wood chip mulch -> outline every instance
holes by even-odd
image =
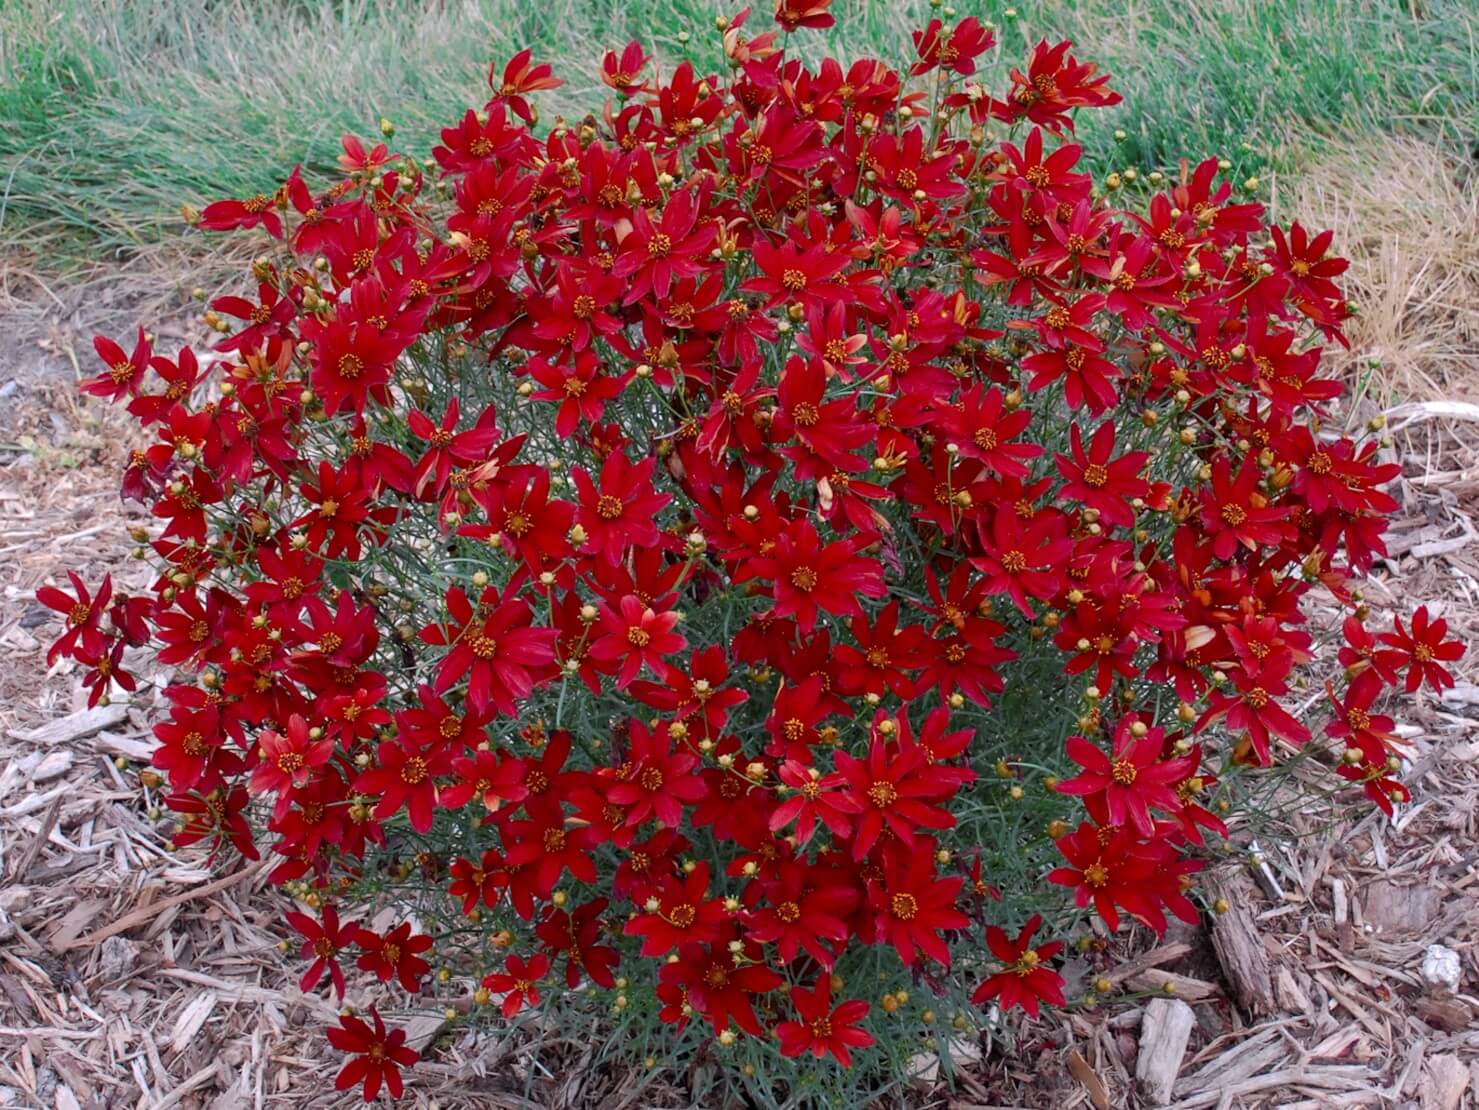
[[[335,1061],[320,1032],[334,1007],[297,989],[298,961],[278,951],[286,902],[257,868],[217,871],[197,851],[172,852],[158,798],[138,780],[151,749],[149,696],[88,711],[78,678],[64,662],[48,674],[43,652],[58,628],[33,591],[65,566],[137,586],[148,578],[147,564],[134,562],[114,478],[124,436],[106,414],[42,383],[11,391],[0,437],[0,1062],[0,1107],[113,1108],[331,1107],[360,1104],[331,1090]],[[997,1041],[963,1043],[954,1069],[925,1058],[906,1104],[920,1106],[1184,1107],[1405,1107],[1433,1110],[1472,1106],[1479,1086],[1479,647],[1462,662],[1459,687],[1441,700],[1426,696],[1398,720],[1411,744],[1411,802],[1391,822],[1364,803],[1341,806],[1347,820],[1295,813],[1281,817],[1296,838],[1267,844],[1258,858],[1220,868],[1209,879],[1232,907],[1204,929],[1175,929],[1161,942],[1134,937],[1082,960],[1084,977],[1110,977],[1114,989],[1101,1004],[1040,1023],[1013,1049]],[[1439,402],[1390,415],[1406,470],[1391,552],[1366,594],[1375,612],[1434,604],[1473,646],[1479,637],[1479,407]],[[581,1046],[520,1046],[443,1019],[447,999],[426,998],[426,1011],[394,1015],[432,1055],[417,1071],[405,1104],[443,1107],[688,1105],[685,1078],[592,1073],[580,1068]],[[1439,983],[1445,959],[1458,972],[1457,990]],[[1306,708],[1317,709],[1323,690],[1309,690]],[[936,1078],[945,1069],[957,1077],[949,1090]]]

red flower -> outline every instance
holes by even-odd
[[[747,936],[763,943],[775,943],[781,960],[787,963],[794,962],[803,950],[829,971],[850,939],[852,931],[848,921],[860,900],[858,889],[850,874],[824,857],[813,865],[801,860],[782,861],[774,878],[763,883],[766,904],[750,912],[746,919]]]
[[[633,465],[621,451],[612,451],[603,463],[598,485],[583,468],[572,468],[572,474],[579,496],[578,519],[586,534],[588,548],[602,556],[608,565],[616,566],[628,549],[656,546],[659,540],[656,516],[672,500],[668,495],[657,493],[651,483],[656,460],[650,458]]]
[[[760,946],[752,940],[740,940],[734,922],[729,922],[711,944],[684,944],[680,950],[679,960],[665,964],[659,974],[658,997],[669,1002],[679,996],[709,1022],[714,1030],[721,1033],[734,1024],[753,1036],[762,1036],[763,1030],[753,1006],[754,996],[770,992],[785,983],[782,977],[764,963]]]
[[[550,970],[550,960],[545,954],[538,954],[528,961],[517,955],[510,955],[505,961],[505,973],[491,973],[483,978],[482,986],[492,992],[504,994],[500,1007],[503,1016],[510,1020],[521,1008],[537,1006],[540,1000],[538,984]]]
[[[804,304],[841,302],[849,296],[846,287],[832,280],[846,268],[849,259],[843,253],[832,249],[830,244],[803,245],[788,239],[777,248],[766,239],[755,242],[753,258],[760,275],[744,282],[741,288],[746,291],[762,294],[766,299],[765,308],[771,308],[785,301],[797,301]]]
[[[976,58],[995,44],[993,32],[972,15],[965,19],[955,27],[947,39],[943,36],[941,21],[933,18],[923,31],[915,30],[912,34],[919,61],[909,68],[911,76],[920,76],[938,67],[952,70],[963,76],[968,76],[975,71]]]
[[[793,793],[770,814],[769,828],[776,833],[795,820],[797,847],[804,846],[812,838],[818,819],[838,838],[846,838],[852,830],[852,816],[862,812],[865,806],[856,794],[847,790],[847,781],[838,773],[823,776],[817,769],[795,759],[786,759],[779,769],[778,778]]]
[[[315,740],[303,716],[295,714],[290,718],[286,734],[270,730],[262,732],[257,738],[259,759],[249,783],[252,793],[278,793],[275,814],[280,817],[291,801],[290,789],[302,788],[333,755],[335,745],[332,739],[323,735],[323,730],[318,728],[319,737]]]
[[[795,616],[801,631],[808,634],[815,629],[818,610],[841,616],[861,616],[857,597],[882,597],[885,592],[881,571],[875,563],[859,555],[856,541],[840,540],[824,545],[811,522],[803,520],[791,523],[776,537],[773,550],[767,555],[746,560],[734,577],[739,581],[760,577],[772,582],[775,604],[769,614],[774,618]]]
[[[1406,668],[1405,690],[1410,694],[1425,682],[1435,692],[1439,693],[1454,686],[1454,679],[1442,663],[1456,661],[1465,654],[1465,646],[1460,640],[1445,641],[1448,628],[1445,618],[1430,618],[1428,608],[1425,604],[1418,608],[1411,617],[1410,632],[1403,627],[1400,618],[1394,618],[1392,632],[1383,634],[1379,637],[1381,643],[1389,646],[1392,650],[1377,653],[1389,665],[1396,664]]]
[[[340,1027],[328,1029],[328,1039],[335,1048],[355,1056],[344,1064],[335,1079],[335,1089],[346,1090],[362,1083],[365,1102],[373,1102],[383,1085],[393,1098],[400,1098],[405,1088],[398,1069],[412,1065],[420,1059],[420,1054],[406,1045],[407,1034],[403,1029],[387,1030],[377,1010],[372,1006],[369,1013],[374,1023],[373,1029],[358,1018],[347,1014],[340,1016]]]
[[[531,627],[533,614],[528,602],[506,591],[502,596],[494,586],[485,587],[475,608],[461,587],[453,586],[446,593],[446,606],[451,622],[446,628],[433,624],[421,629],[420,637],[425,643],[450,647],[437,669],[435,688],[443,693],[466,675],[468,703],[476,714],[483,712],[491,703],[503,716],[515,716],[515,702],[527,697],[546,678],[545,669],[554,659],[554,645],[559,633],[553,629]]]
[[[802,27],[824,29],[835,25],[836,19],[829,11],[833,0],[775,0],[775,19],[788,34]]]
[[[68,570],[75,597],[53,586],[45,585],[37,589],[36,598],[43,605],[64,615],[67,630],[49,647],[46,658],[48,667],[54,665],[59,657],[72,655],[80,648],[89,655],[96,656],[104,652],[109,644],[101,626],[113,593],[111,574],[105,575],[96,595],[91,594],[83,580],[73,571]]]
[[[962,395],[958,403],[944,413],[948,429],[963,456],[979,460],[998,475],[1025,478],[1029,471],[1024,461],[1039,457],[1044,451],[1039,445],[1017,441],[1031,421],[1031,414],[1024,408],[1008,409],[1002,390],[979,384]]]
[[[1283,540],[1288,527],[1283,523],[1288,510],[1270,504],[1268,498],[1256,489],[1262,476],[1254,457],[1246,458],[1235,478],[1231,472],[1231,464],[1226,456],[1220,456],[1212,463],[1211,488],[1202,491],[1202,522],[1218,559],[1230,560],[1240,545],[1250,551],[1257,550],[1261,545],[1276,546]]]
[[[869,1004],[860,1000],[847,1000],[832,1008],[830,977],[824,972],[811,989],[798,987],[791,989],[790,998],[800,1020],[781,1022],[776,1028],[782,1055],[792,1058],[808,1052],[818,1059],[829,1053],[844,1067],[851,1067],[851,1049],[869,1047],[875,1043],[873,1037],[858,1025],[869,1012]]]
[[[531,92],[552,90],[564,84],[561,79],[554,77],[552,67],[548,64],[532,64],[532,50],[527,48],[515,54],[505,66],[500,79],[495,77],[496,63],[491,64],[488,73],[488,83],[497,99],[507,104],[516,115],[531,125],[535,122],[534,112],[523,94]]]
[[[654,816],[665,826],[676,829],[682,822],[683,806],[699,801],[708,792],[704,782],[693,772],[699,764],[698,756],[685,749],[673,750],[668,727],[662,724],[651,731],[634,721],[629,724],[631,746],[618,781],[606,790],[607,800],[628,808],[625,825],[634,826]]]
[[[337,909],[331,904],[326,904],[321,911],[321,922],[302,913],[290,911],[284,917],[303,938],[300,955],[313,961],[300,979],[300,990],[306,993],[314,989],[326,971],[329,974],[339,999],[344,999],[345,982],[342,970],[338,962],[338,954],[355,942],[359,927],[352,924],[340,924]]]
[[[600,915],[608,904],[603,897],[583,904],[570,913],[553,906],[548,909],[543,921],[535,927],[536,934],[553,952],[567,955],[566,983],[571,989],[579,983],[582,971],[600,986],[610,989],[615,985],[611,970],[619,958],[614,948],[596,944],[602,926]]]
[[[140,327],[133,352],[127,355],[114,340],[101,336],[94,337],[94,350],[108,368],[103,374],[83,382],[80,387],[83,392],[115,401],[125,396],[134,397],[151,362],[152,346],[144,331]]]
[[[633,40],[623,50],[619,58],[615,51],[607,51],[602,63],[602,82],[626,98],[645,90],[645,85],[635,82],[649,60],[639,42]]]
[[[884,879],[869,885],[870,902],[877,916],[877,927],[881,940],[892,945],[905,965],[914,966],[918,953],[949,967],[951,954],[940,932],[966,927],[969,918],[955,909],[955,901],[964,879],[959,877],[941,878],[935,874],[935,841],[923,838],[906,842],[900,850],[885,854]]]
[[[718,233],[712,223],[699,224],[699,217],[707,198],[689,188],[673,192],[663,209],[660,220],[655,225],[644,207],[636,207],[632,213],[632,229],[611,269],[612,276],[630,281],[623,304],[633,304],[649,294],[661,298],[667,297],[675,280],[699,276],[704,268],[699,259],[708,252]]]
[[[419,989],[420,978],[430,970],[430,965],[418,955],[431,948],[434,939],[426,934],[413,934],[411,923],[404,922],[382,936],[368,929],[359,928],[354,940],[364,951],[357,961],[357,966],[362,970],[373,972],[380,981],[397,978],[404,989],[413,994]]]
[[[896,723],[881,714],[875,726],[866,761],[839,750],[835,757],[838,772],[848,786],[847,794],[860,813],[853,838],[852,857],[860,860],[868,854],[885,826],[906,845],[911,843],[918,828],[939,829],[953,827],[956,818],[939,805],[951,799],[961,785],[975,780],[974,771],[931,762],[925,750],[903,735],[897,743],[889,743],[886,737],[897,732]]]
[[[443,490],[454,467],[468,467],[486,460],[490,450],[499,441],[500,433],[495,423],[495,409],[490,405],[479,414],[475,427],[459,432],[460,407],[456,397],[450,400],[440,425],[433,424],[430,418],[419,410],[412,410],[407,417],[407,424],[414,435],[427,442],[428,446],[412,473],[412,492],[419,496],[429,487],[434,491]]]
[[[993,515],[990,531],[981,538],[986,554],[971,560],[971,564],[988,576],[984,589],[989,594],[1008,594],[1027,619],[1035,618],[1029,598],[1044,600],[1052,599],[1061,588],[1061,568],[1073,549],[1072,541],[1066,536],[1063,518],[1051,510],[1038,511],[1024,520],[1019,513],[1000,508]]]
[[[680,617],[676,611],[655,612],[634,595],[628,594],[615,606],[601,606],[601,632],[590,646],[590,658],[603,663],[622,662],[617,681],[617,689],[624,689],[632,683],[645,664],[659,672],[663,657],[682,651],[688,644],[674,629]]]
[[[1136,516],[1130,501],[1149,496],[1150,486],[1140,475],[1150,457],[1149,452],[1132,451],[1112,459],[1116,435],[1115,424],[1111,421],[1103,424],[1095,433],[1088,452],[1084,450],[1080,428],[1076,422],[1069,427],[1072,458],[1059,453],[1055,463],[1066,482],[1058,494],[1060,498],[1077,501],[1096,512],[1107,526],[1132,527]]]
[[[1063,944],[1057,941],[1034,947],[1030,943],[1032,936],[1042,924],[1042,915],[1034,915],[1014,940],[1009,939],[1001,928],[989,925],[986,934],[987,945],[995,956],[1008,966],[983,982],[972,995],[972,1003],[979,1005],[996,998],[1004,1011],[1020,1006],[1030,1017],[1037,1018],[1041,1002],[1060,1007],[1065,1005],[1062,975],[1044,965],[1061,951]]]
[[[1297,746],[1309,741],[1310,731],[1290,715],[1274,698],[1288,690],[1280,669],[1265,667],[1248,670],[1238,666],[1229,673],[1236,692],[1226,694],[1220,689],[1212,690],[1208,706],[1196,723],[1198,733],[1224,717],[1225,727],[1233,731],[1246,730],[1249,742],[1260,766],[1267,766],[1271,761],[1269,749],[1270,735],[1276,735]]]
[[[1150,812],[1151,806],[1172,814],[1180,812],[1181,804],[1174,787],[1189,774],[1191,760],[1184,758],[1161,760],[1165,731],[1159,728],[1149,729],[1141,722],[1125,719],[1116,731],[1112,755],[1108,755],[1078,735],[1066,740],[1066,753],[1085,770],[1080,776],[1058,783],[1056,789],[1061,793],[1090,797],[1103,802],[1110,823],[1117,825],[1130,821],[1143,836],[1154,835],[1155,824]]]
[[[643,937],[641,956],[664,956],[682,943],[693,941],[709,943],[717,938],[721,924],[728,917],[722,899],[706,897],[711,873],[708,864],[700,861],[687,876],[664,875],[655,893],[648,897],[641,912],[627,922],[623,930],[626,935]]]
[[[503,858],[497,850],[489,848],[475,865],[471,860],[459,857],[449,867],[449,875],[452,881],[447,885],[447,892],[451,897],[461,899],[463,914],[471,914],[480,904],[492,908],[497,904],[499,893],[509,883],[509,874]]]
[[[531,399],[558,402],[555,424],[556,434],[564,438],[572,435],[581,423],[594,424],[602,419],[607,402],[620,395],[628,379],[607,374],[601,361],[588,350],[576,352],[569,364],[548,361],[542,358],[530,359],[525,368],[545,389],[530,394]]]
[[[439,787],[437,801],[444,808],[459,810],[476,798],[489,814],[498,812],[504,802],[519,802],[528,794],[523,781],[526,770],[523,761],[512,757],[505,751],[481,747],[472,756],[461,756],[452,761],[450,771],[457,779],[456,783]]]
[[[861,469],[861,461],[852,453],[874,437],[874,429],[861,420],[854,401],[846,397],[824,403],[827,376],[822,360],[790,359],[781,375],[777,393],[779,405],[771,422],[771,430],[777,441],[796,440],[798,446],[782,448],[782,453],[796,464],[795,475],[800,480],[829,476],[834,472]]]
[[[632,687],[632,694],[647,705],[673,715],[677,721],[696,721],[703,735],[712,739],[722,732],[733,709],[748,700],[748,695],[738,688],[725,685],[730,676],[724,646],[717,644],[693,651],[691,664],[687,670],[664,663],[656,667],[662,683],[637,682]]]
[[[355,791],[380,796],[373,812],[377,820],[382,820],[406,808],[411,825],[417,832],[426,833],[431,829],[437,797],[437,787],[433,777],[447,774],[451,768],[450,752],[441,747],[421,748],[404,738],[381,741],[376,750],[376,766],[359,774],[354,781]]]
[[[206,206],[200,215],[198,226],[208,230],[226,230],[249,229],[261,226],[275,238],[282,238],[282,223],[274,209],[274,196],[258,193],[244,200],[227,199],[214,202]]]

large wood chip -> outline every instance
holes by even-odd
[[[1419,998],[1414,1005],[1417,1013],[1428,1025],[1453,1033],[1462,1032],[1468,1028],[1473,1018],[1473,1013],[1469,1005],[1459,998],[1450,996],[1425,996]]]
[[[1191,1031],[1195,1024],[1195,1016],[1190,1006],[1178,999],[1153,999],[1147,1005],[1142,1023],[1139,1051],[1135,1073],[1140,1092],[1151,1105],[1162,1106],[1169,1104],[1173,1088],[1179,1072]]]
[[[1212,897],[1226,899],[1229,909],[1213,918],[1211,930],[1213,947],[1237,1001],[1252,1016],[1262,1016],[1275,1012],[1274,993],[1267,951],[1258,933],[1250,907],[1251,887],[1238,872],[1212,876],[1207,883]]]
[[[1421,1110],[1457,1110],[1470,1083],[1471,1077],[1469,1068],[1454,1054],[1440,1054],[1429,1057],[1426,1062],[1419,1090]]]
[[[1165,993],[1190,1002],[1202,1001],[1220,994],[1217,984],[1157,968],[1152,968],[1126,979],[1126,985],[1134,991]]]
[[[1067,1065],[1070,1072],[1086,1090],[1096,1110],[1110,1110],[1111,1103],[1108,1088],[1084,1056],[1076,1049],[1071,1049],[1067,1056]]]
[[[120,702],[89,708],[52,721],[34,730],[8,732],[12,738],[42,747],[67,742],[89,736],[104,729],[114,727],[122,723],[127,718],[127,706]]]
[[[1388,878],[1380,878],[1369,884],[1363,904],[1366,921],[1382,933],[1388,935],[1407,935],[1419,933],[1436,917],[1441,907],[1442,899],[1439,891],[1427,883],[1402,884]]]
[[[193,998],[181,1011],[176,1020],[171,1038],[170,1047],[177,1053],[183,1052],[207,1021],[218,1002],[218,996],[213,991],[204,991]]]

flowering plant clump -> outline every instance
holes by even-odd
[[[1386,632],[1369,629],[1353,581],[1380,555],[1395,466],[1321,424],[1341,386],[1319,375],[1320,349],[1347,317],[1329,232],[1273,227],[1205,161],[1127,210],[1080,169],[1074,114],[1119,101],[1095,66],[1046,41],[992,93],[973,74],[998,48],[977,19],[917,30],[908,64],[798,60],[784,35],[832,23],[827,0],[777,0],[778,29],[747,35],[746,13],[719,22],[729,72],[660,67],[636,42],[604,58],[605,108],[541,130],[533,97],[560,82],[526,50],[490,71],[491,99],[447,128],[428,161],[346,137],[338,181],[315,185],[296,168],[275,193],[210,204],[200,227],[257,230],[274,245],[253,264],[254,294],[215,299],[206,320],[224,336],[208,355],[97,340],[104,369],[83,388],[125,405],[154,439],[128,462],[122,489],[158,521],[135,537],[162,569],[149,592],[45,588],[38,596],[67,620],[51,655],[78,659],[95,700],[136,688],[123,652],[145,644],[168,672],[155,757],[185,844],[272,861],[271,878],[295,897],[306,990],[346,991],[346,973],[444,1000],[474,992],[490,1023],[606,1013],[613,1045],[666,1060],[701,1051],[760,1093],[897,1074],[940,1012],[945,1036],[1000,1010],[1065,1006],[1060,939],[1096,916],[1109,929],[1196,919],[1195,879],[1254,775],[1305,753],[1388,812],[1405,798],[1395,726],[1376,707],[1391,686],[1443,688],[1461,648],[1424,608]],[[398,1092],[416,1053],[375,1008],[328,1034],[347,1055],[339,1086]],[[1327,746],[1296,717],[1290,691],[1314,672],[1319,646],[1300,605],[1313,590],[1347,609]]]

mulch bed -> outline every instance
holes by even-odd
[[[158,796],[139,782],[151,749],[151,695],[91,711],[68,663],[48,672],[43,655],[58,626],[33,600],[34,588],[66,567],[139,587],[151,571],[131,558],[130,515],[115,493],[125,431],[106,411],[74,401],[67,387],[30,383],[10,391],[0,453],[0,1017],[0,1107],[351,1107],[359,1096],[334,1094],[330,1080],[337,1064],[320,1033],[333,1005],[297,990],[297,960],[278,951],[287,899],[267,886],[260,867],[218,872],[196,851],[172,852]],[[1108,976],[1115,988],[1101,1004],[1039,1022],[1015,1048],[996,1037],[961,1045],[953,1089],[944,1089],[937,1060],[922,1058],[909,1106],[1148,1106],[1158,1084],[1177,1107],[1459,1107],[1479,1090],[1479,837],[1479,650],[1469,651],[1455,692],[1419,703],[1399,721],[1411,743],[1411,802],[1392,823],[1365,803],[1341,807],[1345,820],[1296,811],[1279,817],[1295,838],[1266,843],[1258,859],[1231,859],[1211,876],[1232,906],[1208,928],[1114,939],[1070,968],[1085,981]],[[1391,552],[1366,593],[1375,612],[1435,603],[1470,645],[1479,640],[1479,407],[1409,406],[1390,415],[1406,471]],[[394,1013],[431,1055],[417,1070],[406,1104],[443,1107],[688,1105],[687,1076],[582,1070],[582,1045],[519,1044],[444,1018],[443,1007],[466,1003],[471,986],[453,981],[419,1011]],[[1432,944],[1458,958],[1459,990],[1434,985]]]

